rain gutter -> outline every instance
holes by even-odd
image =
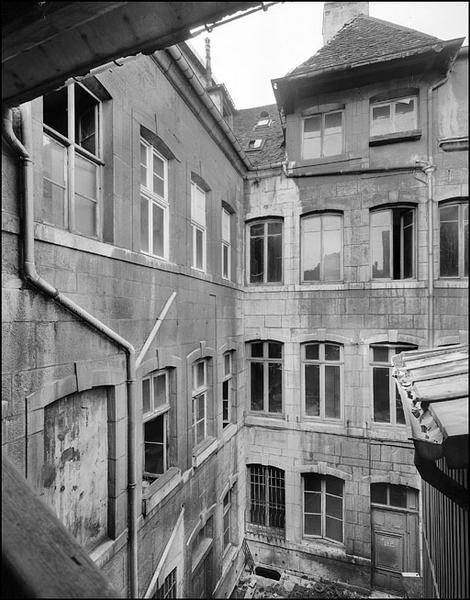
[[[128,429],[128,525],[130,597],[138,598],[137,539],[136,457],[136,369],[135,350],[133,345],[69,298],[40,276],[36,268],[34,252],[34,225],[33,164],[30,153],[32,145],[32,130],[31,109],[29,104],[24,104],[21,108],[24,144],[18,139],[13,129],[12,108],[6,108],[3,112],[3,135],[22,163],[23,201],[23,266],[22,273],[26,281],[82,321],[120,347],[126,354],[126,369]]]

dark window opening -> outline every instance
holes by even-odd
[[[468,277],[468,202],[460,202],[456,203],[445,203],[440,206],[440,277]]]
[[[248,513],[250,523],[273,529],[284,530],[285,526],[285,494],[284,471],[274,467],[254,464],[248,466],[250,488],[249,509]]]
[[[250,240],[250,283],[273,283],[282,281],[282,221],[268,221],[254,224],[249,226]]]
[[[376,210],[372,211],[370,221],[371,230],[370,234],[371,246],[372,277],[379,279],[409,279],[414,277],[415,263],[415,229],[415,209],[408,207],[396,207],[396,208]]]
[[[282,372],[283,368],[282,355],[282,344],[277,342],[254,342],[249,345],[250,379],[250,407],[252,411],[262,411],[272,413],[282,413]]]

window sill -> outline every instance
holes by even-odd
[[[414,140],[420,139],[422,135],[421,129],[415,129],[406,131],[387,134],[371,136],[369,140],[369,146],[375,146]]]
[[[212,545],[213,539],[211,538],[204,538],[200,543],[193,554],[192,563],[192,573],[194,573],[198,566],[208,553]]]
[[[218,442],[216,438],[212,437],[208,437],[202,441],[193,449],[192,458],[192,467],[195,468],[199,467],[206,460],[217,450],[218,446]]]
[[[285,419],[283,415],[279,415],[278,417],[272,415],[268,415],[264,413],[259,415],[251,412],[246,414],[245,419],[245,425],[252,426],[264,426],[281,429],[286,429]]]
[[[440,279],[434,281],[434,288],[455,288],[468,289],[468,278],[456,278],[454,279]]]
[[[120,550],[127,544],[127,529],[116,539],[106,539],[101,543],[90,553],[90,557],[97,567],[101,568]]]
[[[469,146],[468,137],[460,137],[456,138],[446,138],[438,140],[438,144],[440,149],[445,152],[462,151],[467,151]]]
[[[319,158],[303,158],[295,162],[295,168],[307,167],[332,163],[343,162],[350,160],[351,157],[349,153],[343,153],[335,155]]]
[[[147,516],[153,508],[160,504],[165,497],[178,486],[182,479],[180,469],[176,467],[171,467],[162,475],[148,486],[142,493],[142,511],[144,516]]]
[[[229,440],[236,434],[237,430],[237,425],[233,423],[231,423],[224,428],[223,427],[222,434],[223,442],[227,442]]]

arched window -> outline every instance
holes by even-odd
[[[468,277],[468,199],[456,200],[441,203],[439,207],[440,243],[440,254],[439,269],[440,277]]]

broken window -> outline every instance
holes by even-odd
[[[329,343],[307,343],[302,346],[302,352],[304,383],[304,408],[306,417],[319,417],[325,419],[341,419],[341,398],[342,348],[339,344]]]
[[[169,215],[168,192],[168,161],[150,144],[141,137],[140,144],[140,187],[141,209],[141,251],[164,259],[168,259]]]
[[[248,465],[249,487],[249,508],[248,513],[250,523],[274,529],[284,530],[285,526],[285,482],[284,471],[275,467],[256,464]]]
[[[372,274],[373,279],[409,279],[415,277],[415,252],[416,241],[415,209],[409,206],[399,206],[391,208],[373,209],[370,214],[370,234]]]
[[[398,388],[392,375],[392,370],[391,357],[404,351],[416,350],[416,346],[409,345],[405,346],[384,343],[371,346],[370,350],[371,354],[371,361],[373,380],[373,418],[375,422],[382,423],[388,423],[394,425],[401,425],[405,424],[405,418],[400,394]]]
[[[318,215],[310,215],[302,217],[301,222],[301,263],[302,281],[337,281],[342,279],[342,215],[331,213],[326,213]]]
[[[417,128],[417,97],[408,97],[390,101],[378,102],[371,105],[371,136],[411,131]]]
[[[334,111],[306,117],[303,122],[302,159],[320,158],[342,154],[344,145],[343,138],[343,111]]]
[[[193,249],[192,256],[192,267],[202,271],[206,271],[206,192],[192,180],[191,185],[191,210],[192,232],[192,245]]]
[[[101,170],[103,163],[100,157],[99,125],[100,117],[100,101],[84,85],[74,82],[43,96],[43,147],[42,154],[43,176],[43,200],[41,206],[41,218],[46,222],[91,237],[98,237],[98,209],[101,187]]]
[[[203,359],[195,362],[192,367],[192,404],[194,445],[196,445],[207,437],[207,412],[208,392],[207,369],[207,360]]]
[[[320,475],[313,473],[306,473],[302,474],[304,494],[304,536],[311,536],[320,537],[342,543],[343,541],[343,520],[344,516],[343,495],[344,482],[340,479],[336,477],[328,475]]]
[[[177,598],[177,570],[175,567],[166,577],[162,585],[158,588],[153,597],[153,598],[158,599],[173,599]]]
[[[250,367],[250,408],[252,411],[282,414],[282,389],[283,347],[282,343],[270,341],[257,341],[251,342],[248,346],[248,352]]]
[[[169,371],[159,371],[142,379],[142,398],[144,429],[143,435],[144,439],[144,475],[146,479],[153,480],[168,470],[168,423],[170,406],[169,395]]]
[[[223,356],[223,369],[222,392],[222,423],[224,428],[230,424],[232,420],[232,398],[233,392],[232,388],[233,384],[233,369],[232,365],[233,361],[233,352],[226,352]]]
[[[449,202],[441,203],[439,208],[440,220],[440,277],[468,277],[468,201],[462,201],[456,202]]]
[[[225,279],[230,279],[231,275],[231,216],[229,212],[224,208],[222,208],[222,277]]]
[[[282,282],[282,220],[268,220],[266,221],[253,223],[249,225],[249,263],[250,283],[269,283]]]

